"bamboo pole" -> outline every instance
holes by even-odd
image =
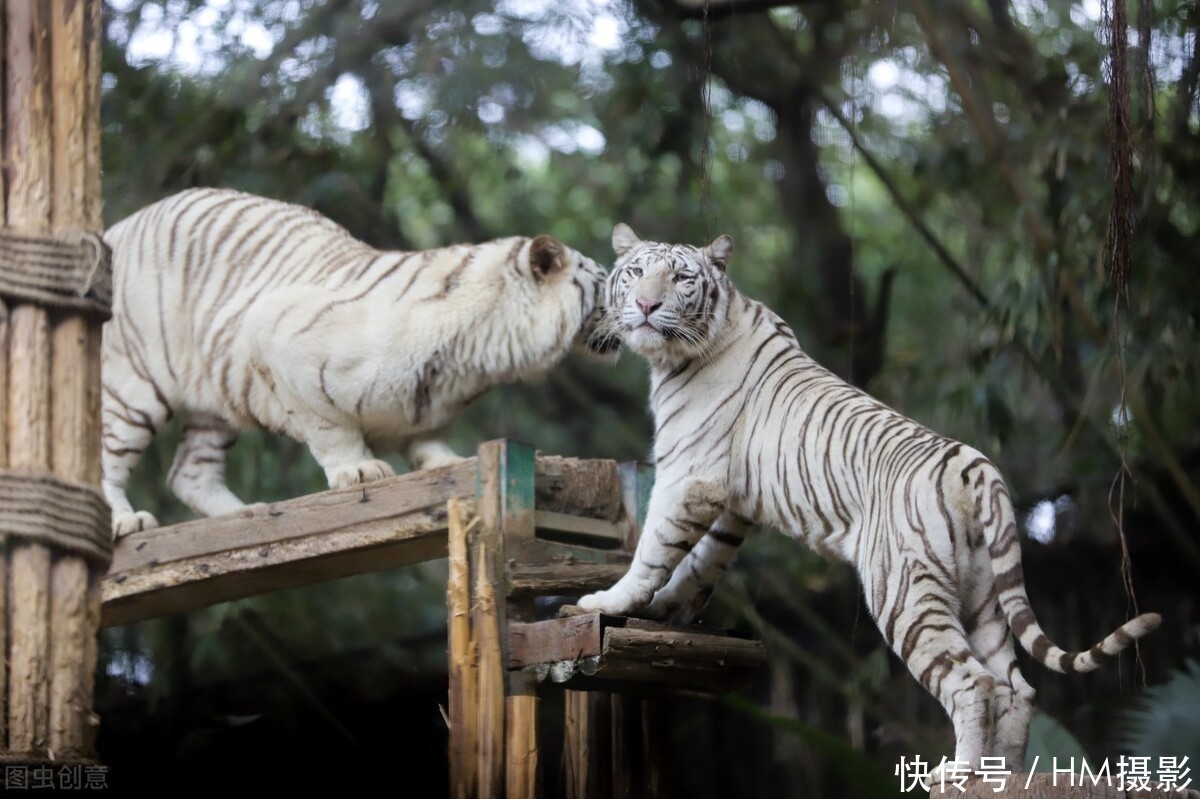
[[[0,183],[0,211],[6,228],[35,237],[56,233],[100,232],[99,95],[99,0],[57,1],[0,2],[3,62],[3,136],[7,180]],[[0,739],[10,758],[83,760],[91,756],[96,721],[91,711],[100,604],[100,573],[83,558],[31,542],[12,542],[6,560],[5,591],[0,591],[0,617],[8,626],[0,640],[6,650],[7,676],[0,664],[5,734]],[[3,466],[15,473],[52,475],[99,488],[99,381],[100,321],[75,313],[50,312],[36,305],[16,302],[7,311],[0,348],[4,352],[0,450],[5,452]]]
[[[475,576],[472,610],[473,637],[477,644],[479,682],[477,709],[478,713],[477,786],[481,797],[501,797],[505,783],[505,678],[501,645],[498,610],[494,588],[485,564],[489,562],[488,540],[483,536],[473,546],[472,559]]]
[[[42,234],[49,231],[50,214],[51,138],[49,82],[50,58],[47,30],[48,2],[7,3],[6,7],[5,42],[6,70],[6,158],[8,171],[5,224],[23,232]],[[48,595],[51,554],[40,544],[14,543],[9,551],[9,616],[8,751],[18,754],[42,754],[48,742]],[[34,473],[49,471],[49,324],[45,309],[23,303],[10,310],[8,405],[8,467],[15,471]]]
[[[10,609],[9,749],[14,755],[41,756],[45,754],[49,736],[48,708],[49,610],[50,550],[41,544],[13,542],[9,550]],[[11,470],[32,473],[46,472],[49,466],[49,363],[46,357],[50,342],[47,316],[44,310],[31,305],[20,305],[11,314],[9,367],[9,466]]]
[[[53,123],[52,225],[57,232],[99,231],[99,194],[89,197],[89,190],[98,191],[98,110],[95,94],[99,75],[90,72],[100,66],[92,56],[99,32],[95,24],[96,1],[57,5],[50,21]],[[62,553],[51,568],[50,748],[58,757],[86,757],[91,750],[93,679],[96,655],[95,643],[100,601],[100,578],[82,557]],[[101,334],[99,321],[77,314],[65,314],[55,321],[51,353],[53,442],[51,468],[56,475],[97,486],[100,482],[99,375],[98,344]]]
[[[461,500],[451,499],[448,504],[448,539],[449,573],[447,588],[449,654],[450,786],[452,799],[469,799],[476,795],[476,772],[474,761],[478,733],[476,729],[478,681],[475,646],[471,634],[468,535],[471,526],[467,521],[467,510]]]

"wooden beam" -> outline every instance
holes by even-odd
[[[446,556],[446,502],[452,498],[472,499],[476,496],[478,461],[477,457],[439,468],[399,476],[357,487],[319,493],[268,505],[251,506],[242,512],[130,534],[117,542],[113,564],[103,584],[103,626],[111,626],[193,609],[225,601]],[[584,509],[612,515],[611,502],[621,500],[615,462],[537,456],[536,502],[563,509],[578,500]],[[603,559],[607,553],[546,541],[538,546],[547,556],[575,555],[583,559]],[[567,524],[602,533],[614,530],[612,520],[568,519],[559,514],[546,517],[553,524]],[[513,542],[532,542],[532,528]]]
[[[591,591],[608,588],[623,576],[628,569],[628,558],[620,562],[610,563],[593,563],[570,561],[534,565],[517,564],[509,568],[507,589],[510,597],[549,595],[564,596],[580,596]]]
[[[243,597],[446,556],[447,545],[447,501],[452,498],[472,498],[475,493],[477,460],[467,459],[459,463],[378,481],[364,486],[324,492],[227,515],[131,534],[118,541],[112,566],[104,582],[103,625],[110,626],[196,608]]]

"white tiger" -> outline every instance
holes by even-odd
[[[839,379],[806,356],[786,323],[762,304],[740,294],[725,274],[733,239],[724,235],[705,248],[640,241],[630,228],[618,224],[612,238],[618,258],[607,284],[607,318],[602,326],[650,362],[656,476],[644,528],[629,571],[614,587],[580,599],[582,609],[684,620],[701,607],[752,523],[768,524],[858,568],[869,608],[887,642],[948,713],[956,734],[955,759],[977,769],[983,756],[1001,756],[1016,770],[1023,764],[1034,692],[1017,668],[1010,628],[1025,649],[1046,666],[1060,672],[1087,672],[1160,624],[1158,614],[1139,615],[1086,652],[1064,652],[1043,633],[1029,605],[1022,574],[1016,519],[1007,489],[997,469],[978,451],[928,430]]]
[[[157,526],[151,513],[134,511],[125,493],[129,473],[151,440],[177,411],[184,414],[182,439],[167,479],[174,493],[199,515],[221,515],[244,506],[224,483],[225,455],[241,429],[261,426],[305,442],[335,488],[386,477],[394,471],[373,450],[407,445],[413,468],[429,468],[458,457],[436,435],[460,409],[491,385],[529,378],[545,372],[591,331],[606,273],[599,265],[549,236],[521,237],[414,252],[387,252],[371,248],[328,219],[307,208],[228,190],[195,188],[157,202],[112,227],[104,236],[113,251],[114,289],[113,317],[104,327],[102,351],[103,490],[112,510],[115,535]]]

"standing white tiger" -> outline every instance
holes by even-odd
[[[1087,652],[1063,652],[1042,632],[1029,605],[1022,574],[1016,519],[1006,486],[996,468],[980,452],[927,430],[838,378],[805,355],[787,324],[763,305],[739,294],[724,272],[733,241],[724,235],[705,249],[640,241],[629,227],[618,224],[612,237],[618,260],[608,282],[607,317],[602,327],[650,362],[656,476],[644,529],[628,573],[612,588],[580,599],[582,609],[682,620],[697,611],[731,560],[750,523],[771,524],[826,554],[846,560],[858,569],[870,610],[889,645],[950,715],[956,737],[955,759],[978,769],[983,756],[1001,756],[1016,770],[1023,764],[1034,692],[1018,670],[1009,629],[1036,659],[1057,672],[1087,672],[1160,624],[1156,613],[1131,620]]]
[[[546,371],[590,331],[606,274],[600,266],[549,236],[521,237],[414,252],[389,252],[372,249],[320,214],[302,207],[227,190],[194,189],[157,202],[112,227],[104,236],[113,250],[114,290],[113,317],[104,327],[102,357],[103,489],[113,512],[113,531],[118,535],[157,525],[151,514],[133,510],[125,492],[129,473],[150,441],[176,412],[184,412],[183,437],[167,479],[174,493],[200,515],[219,515],[244,507],[224,483],[225,455],[242,428],[264,427],[306,443],[334,488],[389,476],[393,471],[372,449],[407,445],[415,469],[435,466],[458,457],[434,435],[462,408],[491,385],[528,378]]]

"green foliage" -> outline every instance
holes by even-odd
[[[897,791],[897,780],[842,738],[816,728],[799,720],[769,713],[759,706],[733,694],[723,700],[728,705],[775,728],[798,738],[820,756],[825,759],[849,786],[853,786],[865,797],[894,797]]]
[[[1071,732],[1053,717],[1043,712],[1036,712],[1031,722],[1024,770],[1049,773],[1057,769],[1071,768],[1073,763],[1075,773],[1080,773],[1085,762],[1090,773],[1095,773],[1094,763],[1087,755],[1083,747]]]
[[[1132,756],[1152,756],[1154,767],[1158,766],[1158,758],[1164,756],[1187,758],[1189,764],[1200,763],[1200,662],[1188,659],[1182,669],[1174,671],[1166,682],[1146,688],[1124,715],[1123,732],[1120,745]]]
[[[1104,246],[1111,194],[1105,30],[1086,5],[1060,0],[943,4],[914,0],[895,5],[846,0],[712,14],[706,26],[673,0],[597,3],[322,0],[108,0],[105,11],[103,150],[107,222],[186,186],[226,185],[313,206],[377,247],[418,248],[512,234],[550,233],[603,262],[614,222],[627,221],[644,237],[703,243],[726,231],[737,240],[730,273],[739,287],[781,313],[813,356],[919,421],[980,448],[1002,468],[1021,508],[1066,496],[1074,510],[1061,518],[1055,544],[1111,544],[1110,489],[1124,457],[1130,477],[1124,523],[1136,561],[1191,586],[1200,567],[1200,416],[1200,286],[1193,263],[1200,214],[1200,115],[1197,111],[1196,9],[1178,0],[1147,2],[1150,47],[1131,46],[1136,200],[1133,288],[1118,299],[1106,277]],[[714,598],[706,620],[759,633],[781,654],[770,684],[806,718],[803,725],[768,724],[811,745],[867,793],[883,786],[840,736],[881,762],[897,753],[947,754],[945,716],[879,642],[850,570],[807,553],[783,537],[758,533]],[[273,668],[286,684],[298,661],[371,647],[405,669],[435,668],[439,650],[393,643],[441,629],[443,573],[432,565],[307,588],[105,634],[105,667],[116,680],[170,703],[192,682]],[[499,388],[480,399],[448,432],[452,445],[467,454],[482,440],[508,435],[565,455],[645,460],[650,451],[645,366],[627,355],[613,368],[571,358],[541,382]],[[248,501],[277,500],[322,488],[322,474],[303,447],[259,431],[243,435],[228,467],[233,490]],[[134,477],[133,501],[171,523],[189,515],[162,485],[178,432],[169,432],[149,450]],[[1041,715],[1035,724],[1035,752],[1083,752]],[[1139,712],[1182,737],[1162,714],[1183,677],[1149,693]],[[191,57],[153,44],[202,31]],[[1041,700],[1058,718],[1073,719],[1078,708],[1054,707],[1057,688],[1038,685]],[[1067,607],[1091,609],[1091,597],[1073,597]],[[1053,587],[1031,586],[1035,607]]]

